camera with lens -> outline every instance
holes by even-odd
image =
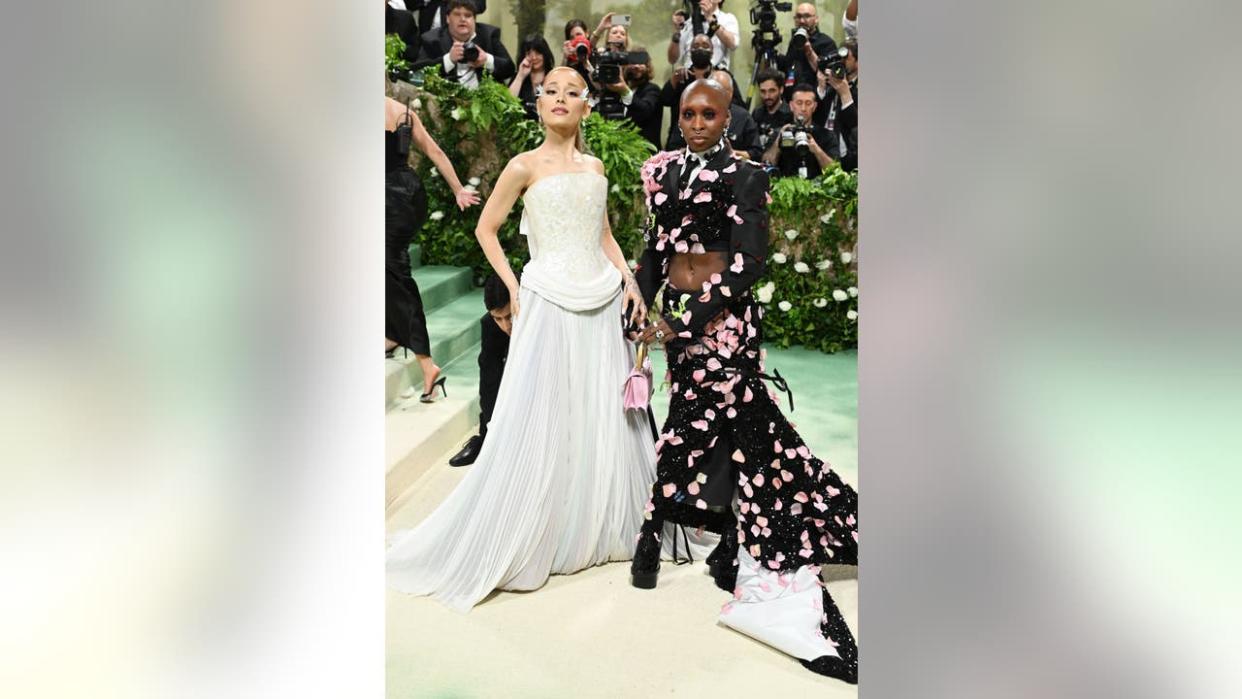
[[[468,40],[463,45],[463,63],[473,63],[478,59],[479,53],[479,49],[473,40]]]
[[[619,119],[625,116],[626,106],[620,102],[620,96],[605,87],[623,82],[622,74],[626,65],[645,65],[650,61],[649,54],[645,51],[626,52],[620,45],[610,44],[602,51],[596,55],[592,80],[600,89],[600,99],[594,110],[606,119]]]
[[[798,27],[793,33],[790,45],[790,50],[794,52],[801,51],[805,45],[809,38],[809,31],[804,27]]]
[[[800,154],[805,154],[809,149],[809,140],[811,137],[810,129],[801,117],[795,117],[794,121],[787,129],[782,132],[780,145],[782,149],[794,149]]]
[[[752,32],[752,46],[757,54],[770,50],[779,45],[782,40],[782,36],[776,26],[777,11],[790,12],[793,7],[791,2],[778,2],[774,0],[755,0],[754,4],[749,9],[750,20],[754,28]]]
[[[571,64],[581,65],[587,62],[590,58],[591,50],[590,39],[584,35],[580,35],[570,41],[570,46],[573,52],[567,58]]]
[[[847,72],[845,62],[845,58],[849,52],[847,48],[843,46],[839,48],[835,54],[829,54],[820,58],[817,67],[820,72],[831,75],[838,79],[844,79]]]

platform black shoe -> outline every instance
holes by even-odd
[[[639,537],[634,554],[631,566],[631,584],[635,587],[642,589],[652,589],[656,588],[660,565],[660,548],[659,535],[655,533],[642,532]]]
[[[737,529],[734,527],[722,535],[718,544],[706,560],[710,574],[719,588],[731,594],[735,590],[738,568],[737,556],[738,552],[738,540]]]

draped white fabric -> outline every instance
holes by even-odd
[[[824,637],[820,626],[823,615],[822,587],[816,566],[802,566],[792,573],[780,573],[762,568],[743,546],[738,553],[739,569],[734,600],[724,604],[719,620],[726,625],[797,658],[811,660],[825,655],[839,656],[834,646]]]
[[[530,590],[542,586],[550,574],[567,574],[610,560],[630,559],[655,471],[654,445],[645,414],[622,409],[622,388],[632,362],[632,350],[622,334],[620,295],[603,308],[587,312],[569,312],[523,288],[509,356],[486,440],[476,461],[457,488],[418,528],[394,535],[387,559],[388,579],[391,586],[409,593],[431,595],[451,607],[465,612],[495,589]]]

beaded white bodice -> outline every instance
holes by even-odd
[[[607,177],[593,172],[570,172],[546,176],[536,181],[525,193],[521,232],[528,237],[531,260],[524,268],[521,284],[548,300],[568,310],[580,311],[598,308],[612,300],[620,292],[621,274],[605,256],[601,243],[608,187]]]

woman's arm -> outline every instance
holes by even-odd
[[[513,314],[516,318],[518,311],[518,281],[499,242],[498,231],[508,217],[517,198],[528,185],[531,173],[521,156],[511,159],[499,177],[480,215],[475,234],[488,261],[510,292]]]
[[[456,199],[460,210],[479,202],[479,198],[477,194],[464,189],[450,160],[424,127],[416,113],[411,110],[410,115],[413,121],[413,141],[418,147],[433,163],[445,179]]]
[[[605,206],[601,238],[601,246],[605,255],[613,265],[621,274],[624,287],[625,306],[631,310],[629,317],[633,323],[638,324],[646,317],[646,308],[636,280],[628,265],[628,261],[612,233]],[[592,164],[594,170],[600,174],[605,175],[602,161],[595,160]]]

